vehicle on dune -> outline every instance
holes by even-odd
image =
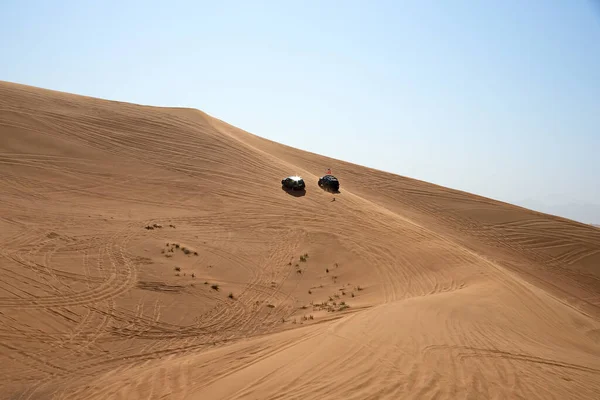
[[[330,174],[327,174],[318,179],[318,183],[319,187],[332,192],[338,192],[339,190],[340,184],[338,179],[334,176]]]
[[[302,191],[306,190],[306,188],[304,180],[299,176],[290,176],[285,178],[281,181],[283,189],[289,189],[295,191]]]

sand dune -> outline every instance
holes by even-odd
[[[600,399],[600,231],[593,227],[478,196],[308,153],[257,137],[196,110],[149,107],[73,95],[4,82],[0,84],[0,347],[1,399],[421,399],[436,398]],[[293,196],[281,189],[280,178],[297,172],[309,185],[305,196]],[[341,193],[333,194],[320,190],[315,181],[329,166],[341,180]]]

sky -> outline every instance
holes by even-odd
[[[587,223],[600,223],[600,2],[592,0],[420,1],[199,1],[105,1],[101,2],[4,0],[0,2],[0,80],[109,99],[154,105],[194,107],[260,136],[301,149],[564,216]]]

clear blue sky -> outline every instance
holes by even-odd
[[[27,1],[5,0],[0,3],[0,79],[93,96],[156,105],[196,107],[253,133],[299,148],[511,202],[527,201],[561,205],[571,202],[587,205],[587,213],[578,218],[599,223],[600,209],[600,5],[594,1],[579,0],[437,1],[149,1]]]

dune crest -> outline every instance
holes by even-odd
[[[479,196],[301,151],[255,136],[197,110],[151,107],[86,97],[0,81],[0,374],[0,397],[14,399],[394,399],[461,398],[600,399],[600,229]],[[305,196],[293,196],[281,189],[281,178],[299,173],[308,184]],[[316,179],[331,167],[341,183],[340,194],[320,190]]]

